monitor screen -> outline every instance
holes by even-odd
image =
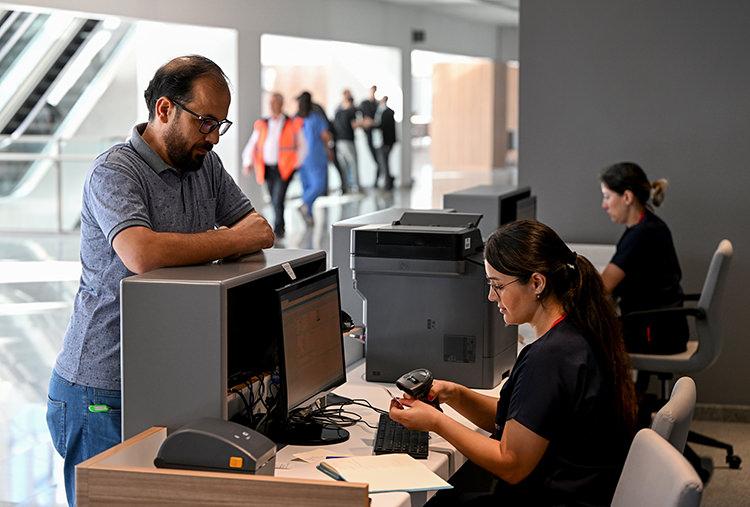
[[[516,220],[522,220],[526,219],[531,220],[536,220],[536,209],[537,205],[536,196],[530,196],[525,198],[518,200],[516,204]]]
[[[281,314],[282,332],[280,365],[282,388],[285,394],[287,412],[310,403],[346,381],[346,375],[344,353],[340,319],[340,306],[338,270],[333,269],[296,282],[278,290]]]

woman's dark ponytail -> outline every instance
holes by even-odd
[[[621,325],[617,317],[612,300],[606,295],[600,275],[588,259],[571,251],[553,230],[540,222],[529,220],[521,220],[504,225],[491,235],[485,247],[485,258],[492,267],[501,273],[519,278],[522,283],[527,283],[534,272],[545,275],[547,282],[540,296],[542,302],[552,295],[561,303],[569,321],[578,329],[589,342],[596,354],[609,383],[613,385],[617,412],[629,430],[634,431],[637,417],[637,406],[634,388],[630,374],[629,357],[625,351]]]
[[[629,357],[625,349],[621,323],[617,317],[614,305],[611,298],[606,296],[601,276],[589,260],[582,256],[577,256],[578,283],[571,292],[570,297],[562,303],[568,318],[574,326],[583,332],[594,346],[594,350],[601,356],[600,360],[608,366],[604,371],[612,377],[608,379],[614,385],[621,416],[629,429],[635,430],[638,410],[634,386],[631,379]]]

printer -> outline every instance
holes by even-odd
[[[405,372],[418,368],[427,368],[438,378],[444,378],[475,388],[493,388],[507,375],[516,358],[518,332],[516,326],[506,326],[495,304],[487,300],[487,287],[483,257],[483,243],[478,224],[483,215],[463,213],[417,213],[405,212],[400,219],[385,225],[370,225],[352,229],[351,262],[355,289],[365,301],[364,320],[366,327],[366,379],[370,381],[393,382]]]
[[[214,418],[202,418],[188,423],[171,433],[162,443],[153,464],[158,468],[184,469],[220,472],[232,472],[273,476],[275,470],[276,444],[265,436],[251,429],[233,422]]]

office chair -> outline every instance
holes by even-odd
[[[694,373],[702,371],[713,364],[721,353],[723,332],[721,325],[722,306],[724,301],[727,272],[733,253],[733,247],[729,240],[724,239],[719,244],[712,258],[700,295],[686,295],[685,299],[689,301],[697,300],[697,304],[691,307],[669,308],[634,312],[624,315],[623,319],[635,318],[640,319],[661,315],[685,315],[694,318],[697,337],[688,341],[686,352],[663,355],[630,353],[632,367],[640,371],[656,374],[661,381],[661,401],[666,401],[669,390],[669,383],[677,373]],[[730,468],[739,469],[742,459],[734,454],[732,445],[689,431],[687,441],[726,450],[726,461]],[[700,466],[700,458],[687,446],[684,453],[696,468],[705,483],[710,476],[710,471]]]
[[[629,451],[611,503],[612,507],[688,507],[699,506],[702,496],[703,484],[690,463],[668,442],[651,429],[642,429],[636,434]]]
[[[675,383],[669,400],[654,416],[651,427],[659,435],[673,445],[681,454],[684,450],[689,431],[690,424],[692,420],[696,401],[696,389],[694,381],[689,377],[681,377]]]

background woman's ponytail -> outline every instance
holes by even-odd
[[[657,207],[661,205],[665,197],[666,190],[669,186],[668,179],[662,178],[651,183],[651,200],[653,205]]]
[[[601,182],[605,184],[607,188],[621,195],[629,189],[641,205],[645,208],[649,208],[651,202],[655,206],[660,206],[664,199],[666,190],[668,186],[668,181],[663,178],[650,183],[642,168],[638,165],[632,162],[621,162],[607,167],[602,173],[600,177]]]

